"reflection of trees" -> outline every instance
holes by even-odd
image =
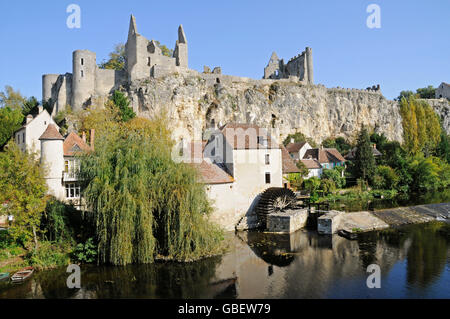
[[[256,255],[267,263],[271,265],[275,265],[279,267],[284,267],[290,265],[295,258],[292,254],[288,254],[294,252],[291,246],[291,234],[276,234],[256,232],[248,232],[248,239],[247,243],[252,250]]]
[[[358,238],[359,256],[363,269],[366,270],[369,265],[377,263],[376,252],[377,248],[377,244],[378,234],[375,232],[370,232],[368,233],[360,234]]]
[[[407,280],[409,284],[415,285],[424,288],[433,282],[443,270],[445,267],[447,256],[447,245],[446,241],[438,232],[440,225],[433,223],[423,226],[417,227],[413,227],[411,232],[412,244],[408,252],[407,259]]]

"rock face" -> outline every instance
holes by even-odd
[[[215,125],[219,126],[231,122],[240,122],[253,123],[269,129],[274,137],[280,142],[289,134],[299,131],[319,143],[330,136],[341,136],[354,139],[355,133],[363,124],[368,125],[392,140],[402,141],[402,125],[397,103],[386,99],[379,91],[333,88],[329,89],[321,85],[310,85],[296,81],[282,80],[255,80],[221,75],[194,73],[172,75],[157,79],[150,78],[143,81],[136,82],[126,88],[134,110],[140,116],[149,118],[164,111],[170,117],[174,138],[178,139],[182,136],[191,139],[201,139],[203,130]]]
[[[432,106],[442,121],[443,126],[449,135],[450,133],[450,103],[448,99],[440,98],[442,99],[427,99],[423,101],[425,101],[431,106]]]

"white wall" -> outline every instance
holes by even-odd
[[[48,193],[54,196],[60,200],[65,200],[65,194],[64,189],[62,185],[62,181],[64,169],[63,144],[63,140],[42,140],[41,143],[41,163],[44,167],[45,171],[44,175],[48,186]]]
[[[19,146],[22,151],[26,150],[31,153],[36,153],[38,159],[41,155],[41,144],[39,140],[40,137],[44,132],[47,128],[47,126],[51,123],[56,125],[48,112],[45,110],[39,114],[29,123],[26,126],[15,133],[14,138],[16,142]],[[23,143],[22,138],[24,132],[25,134],[25,144]],[[18,135],[20,135],[20,143],[18,143],[19,139]],[[59,130],[58,126],[55,127]]]
[[[210,221],[218,225],[223,229],[227,231],[234,231],[236,225],[239,221],[241,217],[241,210],[237,209],[234,201],[236,194],[235,190],[236,188],[234,183],[229,183],[225,184],[218,184],[206,185],[206,192],[214,208],[213,212],[210,216]]]

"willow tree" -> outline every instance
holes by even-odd
[[[85,182],[83,193],[89,207],[95,212],[99,255],[99,262],[120,265],[135,263],[151,263],[157,256],[181,260],[194,259],[216,253],[220,247],[221,232],[206,220],[211,210],[203,185],[198,184],[196,172],[189,166],[171,161],[171,147],[172,143],[165,121],[161,119],[153,120],[135,119],[125,123],[119,123],[109,126],[108,134],[99,135],[95,143],[95,152],[88,154],[82,159],[81,174]]]

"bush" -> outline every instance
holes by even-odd
[[[39,270],[46,269],[54,268],[67,265],[70,263],[69,253],[71,249],[70,245],[46,241],[42,241],[44,242],[40,242],[39,248],[34,250],[28,254],[27,258],[32,266]]]
[[[374,187],[378,189],[394,189],[396,188],[399,181],[399,177],[396,173],[395,170],[388,166],[383,166],[381,165],[377,167],[376,171],[376,175],[374,176],[373,183]]]
[[[336,167],[336,168],[329,170],[331,169],[324,169],[321,176],[322,179],[328,179],[333,181],[335,185],[336,188],[341,188],[345,187],[346,182],[345,177],[342,177],[342,175],[343,167]]]
[[[320,189],[325,193],[323,194],[328,194],[334,192],[336,188],[336,186],[333,180],[331,179],[323,179],[321,180]]]
[[[83,243],[79,243],[76,247],[72,253],[72,259],[79,262],[84,263],[92,263],[96,261],[97,253],[97,247],[94,243],[94,242],[93,238],[89,238],[83,245]]]

